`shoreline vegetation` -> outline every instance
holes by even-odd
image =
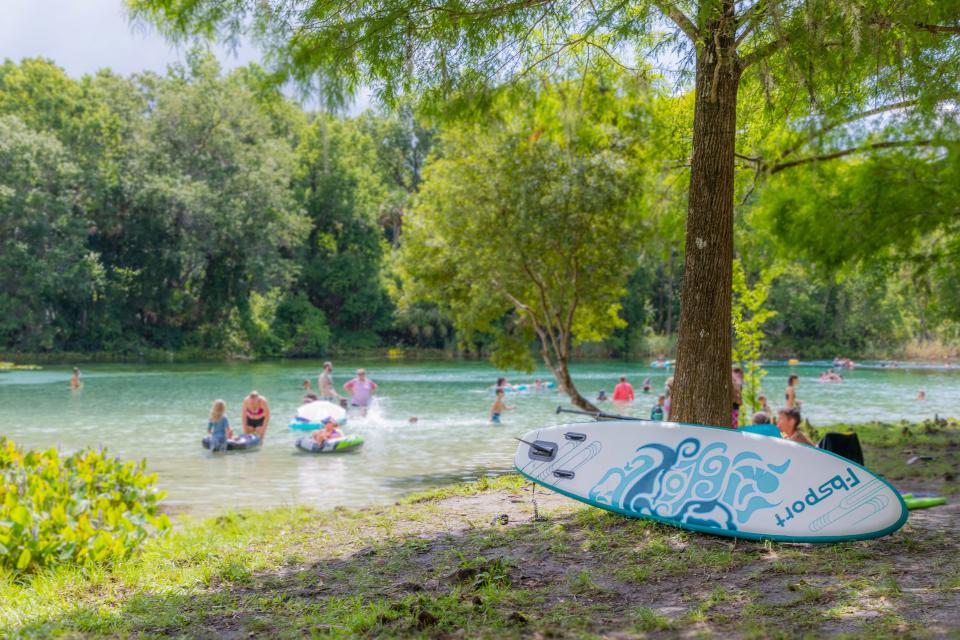
[[[738,541],[697,534],[651,522],[620,517],[530,486],[515,473],[415,494],[391,505],[320,512],[305,508],[231,512],[201,521],[181,516],[171,534],[148,542],[139,556],[126,562],[89,568],[64,567],[0,583],[0,637],[113,637],[459,637],[478,638],[657,637],[694,634],[739,637],[853,636],[874,638],[943,636],[960,629],[960,541],[952,533],[960,523],[960,506],[952,496],[946,506],[912,512],[905,528],[885,538],[851,543],[807,545]],[[861,436],[868,465],[902,490],[958,495],[956,471],[960,464],[960,422],[939,422],[848,425]],[[911,465],[905,461],[914,455],[933,456],[929,462]]]
[[[205,362],[269,362],[295,360],[315,360],[339,358],[429,361],[456,360],[488,360],[489,352],[433,348],[384,346],[375,348],[330,350],[322,356],[298,358],[231,353],[219,350],[189,349],[178,350],[146,349],[136,352],[95,351],[87,352],[32,352],[0,351],[0,361],[25,365],[43,364],[66,365],[97,363],[176,363]],[[899,351],[887,354],[852,354],[853,360],[890,361],[906,364],[942,364],[947,357],[953,365],[960,355],[960,351],[946,344],[936,343],[925,348],[921,345],[914,345]],[[613,359],[639,363],[666,353],[669,360],[674,358],[673,353],[660,350],[638,352],[616,358],[597,344],[597,349],[591,349],[591,345],[585,345],[574,353],[574,361],[584,361]],[[794,358],[792,354],[765,354],[763,363]],[[808,360],[825,361],[822,357]]]

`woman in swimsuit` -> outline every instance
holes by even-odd
[[[263,440],[269,423],[270,415],[270,411],[267,399],[259,395],[257,391],[251,391],[249,395],[244,399],[242,407],[243,432],[256,434]]]

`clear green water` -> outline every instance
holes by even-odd
[[[292,442],[304,433],[291,431],[285,426],[301,401],[303,377],[316,378],[320,362],[301,361],[249,364],[144,365],[91,365],[83,368],[83,390],[69,391],[69,367],[47,367],[42,371],[0,373],[0,402],[5,418],[1,432],[24,446],[38,448],[54,446],[69,451],[86,446],[104,446],[124,458],[147,458],[174,510],[208,515],[226,508],[308,504],[319,508],[387,502],[412,491],[509,469],[517,437],[534,427],[560,423],[554,410],[565,399],[555,392],[512,394],[507,401],[516,409],[508,412],[501,427],[487,423],[492,397],[487,389],[499,374],[489,364],[470,362],[336,362],[335,381],[342,386],[356,366],[364,365],[380,387],[378,404],[367,418],[350,415],[347,431],[362,435],[367,442],[359,452],[313,455],[297,452]],[[804,415],[816,424],[960,415],[960,370],[857,370],[847,373],[845,384],[817,384],[818,368],[798,367],[801,381],[797,396],[803,401]],[[264,447],[258,451],[213,457],[200,446],[210,404],[216,398],[226,399],[232,425],[238,426],[240,402],[252,388],[267,396],[274,414]],[[643,378],[649,376],[655,391],[662,389],[668,372],[648,368],[646,363],[600,362],[575,365],[572,374],[584,392],[593,396],[601,388],[610,393],[619,374],[627,374],[638,389]],[[789,368],[773,366],[765,383],[774,406],[781,402]],[[626,412],[645,417],[656,396],[643,396]],[[516,385],[547,373],[507,376]],[[928,393],[925,403],[914,400],[920,388]],[[418,415],[420,424],[411,427],[406,420]]]

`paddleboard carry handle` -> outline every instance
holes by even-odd
[[[575,477],[575,473],[573,471],[565,470],[559,470],[559,469],[552,472],[555,477],[562,479],[572,479]]]
[[[644,419],[635,417],[612,414],[606,412],[600,411],[593,412],[573,409],[565,409],[561,405],[557,407],[556,414],[565,413],[590,416],[598,420],[604,419],[611,420],[646,421]]]
[[[565,439],[578,442],[582,442],[586,440],[586,435],[582,433],[568,432],[564,434]]]

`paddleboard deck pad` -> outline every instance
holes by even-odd
[[[832,542],[875,538],[892,533],[904,525],[909,513],[899,493],[888,482],[855,463],[827,451],[781,439],[724,428],[649,421],[605,421],[569,424],[531,431],[521,438],[514,465],[527,478],[568,497],[627,516],[650,519],[699,532],[748,539],[765,539],[788,542]]]

